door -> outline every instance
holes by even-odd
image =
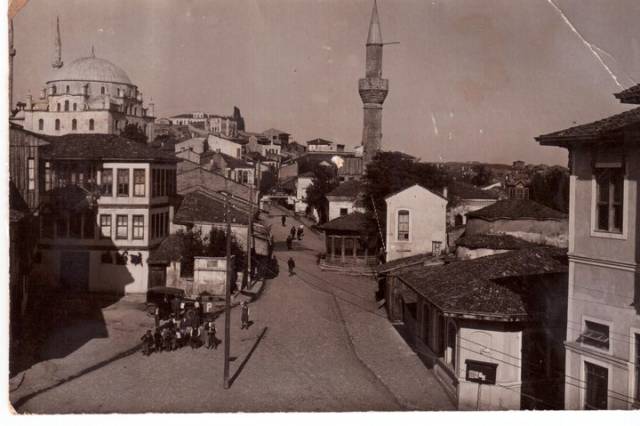
[[[90,257],[88,252],[84,252],[62,251],[60,259],[60,283],[63,288],[76,291],[88,291],[89,287]]]
[[[166,286],[166,266],[162,265],[154,265],[150,266],[149,273],[149,287]]]

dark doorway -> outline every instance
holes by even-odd
[[[88,252],[78,252],[64,251],[61,253],[60,264],[60,283],[63,288],[72,290],[87,291],[89,287],[90,257]]]
[[[166,286],[166,265],[150,265],[149,274],[149,287]]]

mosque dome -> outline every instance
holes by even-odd
[[[93,81],[133,85],[126,72],[114,64],[107,60],[92,56],[80,58],[58,69],[49,81]]]

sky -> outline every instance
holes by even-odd
[[[383,149],[404,151],[428,161],[474,161],[506,163],[521,159],[528,163],[567,164],[566,150],[538,146],[533,137],[597,119],[629,109],[611,95],[640,81],[640,0],[377,0],[384,42],[400,42],[384,47],[383,77],[391,80],[383,114]],[[148,100],[153,99],[157,117],[197,111],[231,115],[234,106],[240,107],[249,131],[263,131],[272,127],[289,132],[300,142],[320,137],[355,147],[362,141],[362,104],[357,91],[357,80],[364,76],[365,45],[373,0],[30,0],[13,19],[17,54],[14,60],[14,101],[24,99],[29,92],[35,96],[52,73],[55,18],[60,16],[64,63],[89,55],[93,45],[97,55],[122,67]]]

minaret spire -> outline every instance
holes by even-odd
[[[56,26],[55,49],[55,57],[52,63],[52,67],[58,69],[62,67],[63,63],[61,55],[62,46],[61,45],[60,25],[59,20],[59,16],[57,17]]]
[[[365,78],[360,79],[358,87],[363,104],[364,113],[362,142],[363,148],[363,163],[365,167],[382,148],[382,106],[388,93],[388,80],[382,77],[382,70],[383,44],[377,6],[378,2],[374,1],[366,46]]]
[[[377,2],[378,1],[374,0],[374,4],[373,6],[369,29],[367,43],[368,45],[375,44],[383,44],[380,24],[378,14],[377,6]]]

